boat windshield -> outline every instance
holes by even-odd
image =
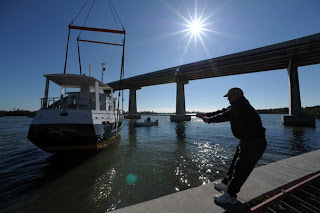
[[[80,92],[70,92],[66,97],[60,98],[62,97],[57,97],[41,98],[41,104],[42,108],[56,109],[60,108],[64,108],[85,109],[96,109],[96,106],[95,93],[89,93],[89,97],[82,97]],[[106,94],[100,94],[99,101],[100,110],[112,110],[112,98],[110,95]]]

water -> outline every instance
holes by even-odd
[[[87,154],[57,155],[44,152],[40,150],[28,141],[26,137],[31,119],[26,117],[8,117],[0,118],[0,212],[104,212],[145,201],[207,183],[207,182],[222,178],[228,167],[238,141],[232,135],[229,123],[211,124],[206,124],[196,117],[189,122],[179,123],[170,122],[168,116],[151,116],[152,120],[159,119],[159,126],[143,127],[132,128],[129,121],[125,121],[121,136],[117,142],[105,150]],[[320,148],[320,120],[316,121],[317,128],[286,127],[281,124],[281,115],[261,115],[263,124],[267,129],[266,134],[268,146],[258,166],[307,152],[315,150]]]

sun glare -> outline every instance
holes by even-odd
[[[188,27],[189,27],[188,29],[194,36],[198,35],[196,36],[200,36],[200,34],[201,34],[203,30],[203,25],[198,21],[196,20],[192,22]]]
[[[208,20],[217,12],[215,11],[211,13],[207,16],[204,15],[204,10],[201,11],[200,15],[198,14],[197,1],[195,1],[194,12],[193,16],[188,9],[187,12],[189,16],[189,19],[184,16],[170,5],[169,3],[165,1],[166,5],[172,10],[181,18],[184,20],[184,23],[178,23],[181,25],[185,27],[186,28],[182,30],[171,34],[172,35],[176,34],[185,33],[185,34],[182,39],[189,37],[188,38],[188,39],[183,55],[187,52],[189,46],[192,40],[194,40],[195,46],[199,40],[207,54],[208,54],[208,52],[205,44],[204,43],[203,36],[204,36],[210,39],[210,38],[206,33],[210,32],[211,33],[219,33],[208,28],[208,26],[213,23],[208,22]]]

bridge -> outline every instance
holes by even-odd
[[[193,80],[226,76],[283,69],[287,69],[289,80],[289,116],[282,116],[282,123],[290,125],[315,125],[315,119],[311,117],[302,116],[301,111],[301,103],[298,74],[298,67],[316,64],[320,64],[320,33],[296,39],[263,47],[237,53],[173,67],[132,77],[124,79],[122,82],[118,81],[108,83],[114,90],[125,89],[130,89],[129,104],[129,114],[128,118],[136,118],[137,108],[136,91],[143,87],[169,83],[177,83],[176,110],[176,115],[171,117],[171,121],[190,120],[190,116],[186,116],[185,107],[185,102],[184,85]]]

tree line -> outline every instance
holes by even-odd
[[[308,107],[303,107],[302,110],[302,114],[307,115],[314,116],[319,119],[320,119],[320,105],[316,106]],[[263,114],[287,114],[289,113],[289,109],[287,108],[277,108],[275,109],[263,109],[257,110],[258,113]]]
[[[22,110],[18,109],[15,109],[11,111],[0,111],[0,117],[11,116],[23,116],[34,117],[37,111]]]

